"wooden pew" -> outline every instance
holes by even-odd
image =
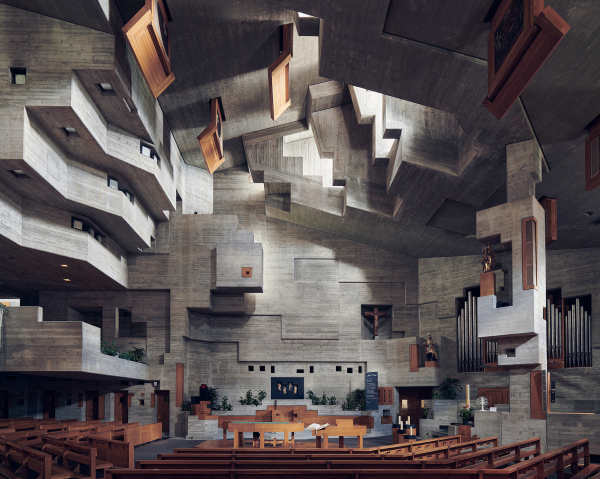
[[[134,467],[134,444],[108,439],[96,436],[88,436],[86,439],[87,445],[96,449],[99,459],[112,463],[115,467],[132,468]]]
[[[0,454],[0,474],[11,479],[18,477],[28,478],[30,470],[37,474],[39,479],[67,479],[73,477],[72,472],[53,464],[51,455],[34,449],[7,442],[4,446],[3,450]],[[17,469],[21,475],[19,476],[12,471],[11,463],[15,462],[19,466]]]
[[[97,458],[97,450],[94,448],[64,441],[46,436],[42,436],[42,451],[52,455],[56,459],[61,457],[61,463],[63,468],[68,469],[69,462],[75,462],[75,468],[71,469],[76,477],[83,477],[80,470],[81,465],[87,466],[89,470],[89,477],[93,479],[97,478],[97,471],[111,467],[112,464]]]
[[[439,447],[460,444],[461,440],[461,435],[456,435],[454,436],[449,436],[418,441],[411,443],[396,444],[369,448],[366,450],[380,454],[403,454],[415,452],[420,450],[437,448]]]
[[[177,454],[165,453],[157,455],[157,459],[167,461],[189,460],[194,461],[223,460],[257,460],[279,462],[279,461],[300,460],[337,460],[342,459],[352,461],[369,460],[397,462],[406,460],[402,456],[398,455],[346,454],[341,455],[335,454],[334,450],[328,450],[329,454],[302,454],[298,453],[293,455],[271,454],[270,451],[263,454],[251,455],[237,455],[233,454],[229,455],[202,455],[181,453]]]
[[[134,427],[129,427],[124,429],[124,442],[131,443],[135,446],[153,441],[162,438],[162,423],[156,423]]]
[[[276,448],[264,450],[250,448],[246,449],[226,448],[175,448],[174,453],[205,455],[220,454],[226,455],[228,454],[247,455],[266,454],[264,453],[273,454],[289,455],[298,454],[332,454],[332,450],[326,450],[315,448],[293,448]],[[347,448],[340,448],[334,450],[336,454],[363,454],[376,455],[365,449],[360,450]]]
[[[136,460],[136,469],[224,469],[232,471],[242,470],[275,469],[285,470],[304,469],[393,469],[397,470],[414,469],[422,470],[423,466],[421,462],[417,461],[392,460],[384,461],[374,459],[371,455],[371,459],[351,459],[349,455],[337,460],[316,458],[312,460],[290,460],[271,461],[243,459],[229,460],[195,461],[173,461],[151,460]]]
[[[359,469],[349,470],[340,469],[326,470],[304,469],[300,470],[285,470],[285,479],[370,479],[374,477],[396,479],[403,476],[407,479],[479,479],[491,479],[491,477],[480,476],[480,471],[468,470],[464,471],[448,470],[441,471],[415,470],[363,470]],[[241,471],[215,470],[208,469],[202,470],[193,469],[189,470],[182,469],[178,470],[122,469],[106,470],[106,479],[204,479],[278,479],[282,477],[281,472],[276,470],[245,470]],[[508,476],[494,476],[495,479],[508,479]]]

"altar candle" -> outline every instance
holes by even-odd
[[[470,385],[466,385],[466,405],[468,409],[470,406]]]
[[[410,422],[410,416],[408,416],[407,421],[407,425],[408,425],[412,424]]]
[[[403,421],[401,420],[399,422],[400,428],[401,430],[405,429],[403,427]]]

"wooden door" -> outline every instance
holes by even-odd
[[[99,414],[99,391],[86,391],[86,421],[99,420],[98,412]]]
[[[417,435],[418,433],[419,421],[422,417],[421,404],[419,397],[419,391],[415,390],[401,390],[399,393],[399,414],[406,425],[407,418],[410,416],[411,424],[415,426]]]
[[[9,391],[7,390],[0,390],[0,419],[8,419],[9,417]]]
[[[55,391],[45,390],[43,392],[43,419],[51,418],[55,418],[55,405],[56,395]]]
[[[167,389],[162,391],[156,391],[157,411],[157,421],[162,423],[162,432],[169,433],[169,395],[170,393]]]
[[[485,397],[488,401],[488,407],[493,407],[497,404],[509,404],[509,388],[478,388],[478,397]],[[476,407],[476,405],[472,405],[472,407]]]
[[[125,391],[116,391],[115,394],[115,404],[114,411],[115,409],[114,420],[117,421],[121,421],[122,424],[128,423],[128,393]]]

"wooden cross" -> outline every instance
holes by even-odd
[[[363,314],[366,316],[373,316],[374,318],[374,336],[378,336],[378,322],[379,316],[384,316],[388,313],[384,312],[379,312],[378,308],[374,308],[374,311],[367,311]]]

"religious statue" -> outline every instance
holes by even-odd
[[[493,247],[489,244],[484,248],[484,252],[483,257],[481,262],[483,267],[483,271],[484,273],[492,271],[494,266],[494,254],[492,248]]]
[[[436,362],[439,358],[435,349],[435,343],[433,340],[430,332],[428,332],[428,338],[425,343],[422,344],[427,346],[426,347],[427,361],[434,361],[434,357]]]
[[[380,316],[384,316],[388,313],[384,311],[379,311],[379,309],[374,307],[374,311],[366,311],[363,316],[372,316],[374,319],[374,337],[378,337],[378,321]]]

